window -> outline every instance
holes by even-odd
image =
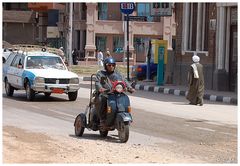
[[[81,6],[81,11],[80,9],[81,15],[81,20],[86,20],[87,8],[86,3],[82,3]]]
[[[150,22],[160,22],[161,18],[160,20],[160,17],[152,17],[151,14],[150,10],[151,6],[151,4],[149,3],[137,3],[137,15],[140,16],[145,16],[147,17],[147,21]],[[158,4],[157,2],[156,4]]]
[[[208,31],[209,23],[208,25],[209,17],[209,5],[205,3],[185,3],[183,7],[183,42],[182,40],[183,51],[208,51]]]
[[[4,5],[6,10],[12,10],[23,11],[27,11],[31,10],[28,8],[28,4],[26,3],[5,3],[4,2],[3,7]]]
[[[113,52],[118,53],[119,53],[123,52],[124,40],[125,39],[121,36],[114,36],[113,39]]]
[[[122,21],[122,12],[121,14],[119,3],[98,3],[98,20],[109,20]]]
[[[16,56],[13,61],[12,60],[11,66],[16,67],[17,67],[20,61],[21,61],[20,57],[21,58],[20,56]]]
[[[107,36],[106,38],[106,36],[96,36],[96,45],[97,49],[100,49],[103,53],[106,49]]]
[[[98,6],[98,20],[107,20],[108,18],[108,8],[107,3],[99,3]]]
[[[136,51],[136,53],[145,53],[145,50],[146,52],[148,48],[148,44],[150,39],[146,37],[135,37],[134,40],[134,47]]]
[[[57,26],[57,23],[59,20],[58,21],[59,17],[58,19],[59,11],[57,10],[48,10],[48,26]]]

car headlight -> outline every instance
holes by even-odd
[[[36,77],[35,80],[35,84],[44,84],[45,82],[43,77]]]
[[[69,84],[79,84],[79,79],[77,78],[71,78],[69,82]]]

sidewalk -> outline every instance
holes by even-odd
[[[188,87],[184,86],[177,86],[171,85],[157,86],[156,82],[142,81],[138,81],[134,88],[138,90],[142,90],[161,93],[168,94],[170,94],[180,96],[185,96],[187,95]],[[209,100],[211,101],[222,102],[237,105],[237,94],[233,92],[225,91],[219,91],[209,90],[205,90],[204,96],[204,100]]]
[[[184,86],[177,86],[171,85],[157,86],[156,82],[150,81],[137,81],[136,85],[134,85],[134,88],[137,90],[141,90],[159,93],[170,94],[178,96],[185,96],[187,95],[188,87]],[[219,91],[209,90],[205,90],[204,96],[204,100],[208,100],[218,102],[223,102],[225,103],[237,105],[237,94],[233,92],[225,91]],[[87,77],[83,76],[83,81],[90,81],[90,77]]]

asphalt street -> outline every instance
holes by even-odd
[[[133,111],[133,122],[130,128],[130,138],[127,144],[143,144],[149,146],[157,146],[171,150],[184,155],[197,156],[202,160],[209,162],[224,162],[231,163],[237,161],[237,106],[222,103],[210,102],[205,103],[203,107],[197,106],[189,105],[184,97],[156,93],[143,91],[138,91],[134,94],[129,95]],[[7,97],[3,91],[3,125],[12,125],[28,130],[46,133],[50,135],[60,135],[68,137],[74,137],[74,129],[73,127],[74,119],[79,113],[84,112],[85,108],[89,101],[90,89],[89,82],[81,82],[81,88],[80,88],[77,101],[73,102],[68,101],[67,95],[53,95],[47,99],[43,94],[38,94],[34,102],[27,102],[25,96],[25,91],[15,91],[14,97]],[[98,140],[98,132],[86,130],[82,138]],[[116,136],[116,131],[110,134],[109,142]]]

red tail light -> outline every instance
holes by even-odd
[[[142,72],[142,68],[141,67],[137,67],[136,71],[138,72]]]

